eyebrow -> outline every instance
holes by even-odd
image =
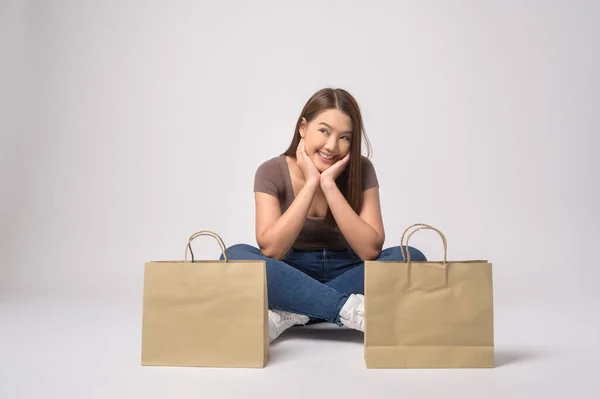
[[[324,122],[320,122],[320,124],[324,125],[331,129],[332,130],[334,130],[330,125]],[[351,131],[347,131],[342,133],[343,134],[348,134],[352,135],[353,132]]]

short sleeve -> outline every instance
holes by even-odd
[[[282,181],[282,175],[279,167],[276,162],[276,159],[271,159],[261,164],[256,170],[254,184],[254,192],[262,192],[273,196],[279,199],[281,194]]]
[[[362,169],[361,174],[362,172],[363,191],[375,187],[379,187],[379,185],[375,169],[371,161],[367,158],[363,156],[361,165]]]

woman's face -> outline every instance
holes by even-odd
[[[336,109],[329,109],[319,114],[309,123],[303,118],[299,131],[304,140],[305,151],[316,167],[321,172],[327,169],[336,162],[342,159],[350,150],[352,138],[352,120],[348,115]]]

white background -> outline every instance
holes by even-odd
[[[593,1],[203,1],[4,1],[0,3],[0,344],[0,398],[65,397],[305,397],[309,396],[504,397],[597,397],[599,304],[600,191],[598,173],[600,86],[600,5]],[[360,333],[319,327],[290,330],[271,349],[272,360],[265,370],[225,370],[140,367],[143,264],[148,260],[181,260],[188,236],[205,228],[221,234],[227,246],[242,242],[255,245],[253,178],[259,164],[282,153],[291,141],[295,122],[307,98],[322,87],[342,87],[355,96],[361,107],[378,177],[388,246],[398,245],[402,231],[412,223],[425,222],[440,228],[448,237],[450,260],[487,259],[493,263],[497,368],[490,370],[365,370]],[[411,242],[433,260],[443,257],[440,239],[431,232],[419,232]],[[218,259],[218,244],[206,237],[194,241],[198,258]]]

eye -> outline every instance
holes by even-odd
[[[341,138],[345,139],[350,142],[351,141],[350,137],[346,136],[345,136]]]
[[[318,129],[323,133],[328,134],[327,130],[325,129]]]

